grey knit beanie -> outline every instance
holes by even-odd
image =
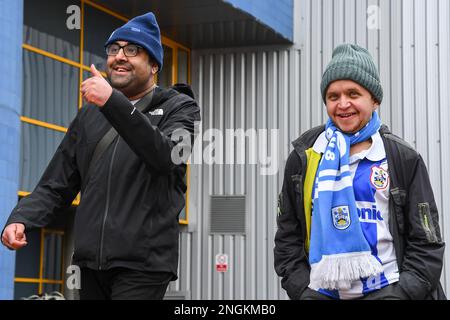
[[[383,91],[380,82],[379,73],[370,53],[366,49],[354,44],[342,44],[335,48],[332,55],[332,59],[328,65],[322,77],[321,90],[323,100],[326,105],[326,93],[328,88],[331,83],[337,80],[351,80],[359,84],[368,90],[379,103],[381,103],[383,98]]]

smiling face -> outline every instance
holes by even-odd
[[[141,93],[152,87],[154,80],[154,76],[158,69],[156,63],[150,62],[149,56],[144,49],[139,49],[138,54],[133,57],[126,57],[122,49],[121,48],[116,56],[108,56],[107,61],[107,74],[112,86],[122,92],[129,98],[137,96]],[[117,41],[116,43],[123,46],[129,43],[125,41]]]
[[[331,83],[326,92],[326,99],[327,113],[333,122],[342,132],[349,133],[355,133],[364,127],[370,121],[373,111],[377,110],[378,104],[373,98],[369,91],[354,81],[348,80],[339,80]]]

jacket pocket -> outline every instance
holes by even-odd
[[[291,176],[294,187],[295,194],[299,196],[300,196],[301,200],[303,197],[303,176],[301,175],[293,175]]]
[[[278,217],[282,215],[284,213],[283,204],[282,193],[279,193],[278,197],[277,210],[277,215]]]
[[[405,230],[404,205],[405,207],[406,201],[406,191],[398,188],[393,188],[390,192],[391,198],[392,196],[394,210],[393,214],[395,214],[395,217],[397,221],[398,229],[400,234],[404,234]]]
[[[291,176],[295,197],[295,203],[298,208],[303,208],[303,176],[298,174]],[[303,212],[303,209],[299,211]],[[297,217],[300,219],[303,217]],[[297,209],[296,212],[298,212]]]
[[[418,209],[423,230],[429,243],[438,243],[440,242],[436,233],[436,228],[435,228],[433,220],[431,216],[429,202],[424,202],[426,203],[418,203]]]

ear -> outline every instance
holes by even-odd
[[[152,63],[151,67],[151,71],[153,75],[157,74],[159,69],[158,65],[156,63]]]
[[[380,105],[380,103],[376,100],[378,99],[375,99],[372,95],[372,100],[374,104],[373,107],[373,111],[375,111]]]

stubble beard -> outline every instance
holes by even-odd
[[[108,77],[110,81],[112,87],[118,89],[122,89],[127,87],[131,85],[134,79],[134,77],[132,74],[125,76],[115,76],[111,74]]]

